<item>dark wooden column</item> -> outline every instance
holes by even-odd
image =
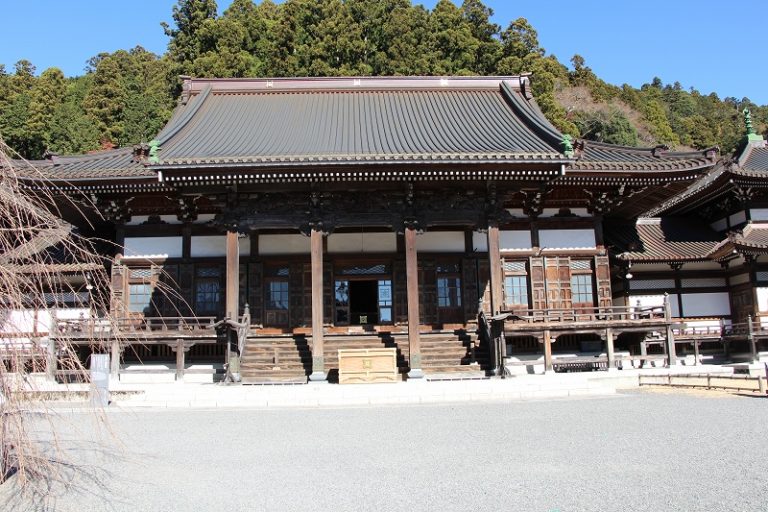
[[[610,328],[606,328],[605,337],[607,358],[608,372],[616,370],[615,358],[614,341],[614,336],[613,329],[609,327]]]
[[[549,373],[553,372],[552,350],[551,341],[551,334],[550,330],[546,329],[543,334],[543,338],[544,360],[545,373]]]
[[[408,330],[409,348],[410,370],[407,376],[412,379],[423,377],[420,344],[419,327],[420,323],[419,306],[418,273],[418,266],[416,244],[416,228],[406,224],[405,231],[406,277],[408,313]]]
[[[324,363],[323,316],[323,234],[319,225],[311,228],[311,275],[312,297],[311,303],[312,313],[312,372],[309,378],[310,381],[325,381],[327,377]]]
[[[238,301],[239,297],[239,248],[237,231],[227,231],[226,244],[226,316],[235,321],[238,319],[239,307]]]
[[[503,306],[503,275],[501,261],[498,223],[493,220],[489,220],[488,224],[487,237],[488,252],[490,275],[491,301],[491,314],[495,315],[499,313]],[[502,325],[500,338],[498,340],[498,350],[499,358],[503,361],[506,357],[506,341],[504,335],[504,330]]]
[[[498,223],[489,221],[487,234],[488,244],[488,255],[490,268],[491,292],[491,314],[495,315],[499,313],[503,305],[503,277],[501,261]]]

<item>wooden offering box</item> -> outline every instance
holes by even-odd
[[[397,369],[396,348],[378,348],[374,349],[338,349],[339,373],[339,384],[366,383],[397,382],[399,377]]]

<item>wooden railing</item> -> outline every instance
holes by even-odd
[[[668,317],[668,313],[664,306],[644,307],[645,308],[618,306],[614,307],[582,307],[563,309],[518,309],[501,312],[508,315],[507,322],[514,324],[558,323],[577,322],[581,323],[600,322],[623,322],[634,321],[663,320]]]
[[[215,317],[124,317],[120,318],[95,318],[57,319],[54,323],[54,334],[59,336],[82,337],[103,337],[113,335],[183,333],[213,334],[210,328],[215,322]]]

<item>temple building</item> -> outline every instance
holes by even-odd
[[[339,349],[393,347],[402,379],[480,377],[538,365],[545,371],[620,367],[660,359],[675,365],[681,345],[690,339],[699,359],[699,342],[688,335],[692,326],[718,332],[718,350],[723,347],[724,328],[768,312],[768,222],[768,203],[761,202],[768,172],[768,149],[763,139],[752,134],[736,159],[721,159],[717,149],[674,153],[663,147],[631,148],[569,138],[550,125],[536,105],[528,76],[440,78],[415,77],[263,79],[185,79],[179,105],[166,127],[148,144],[78,156],[58,157],[35,163],[48,182],[30,176],[27,187],[52,187],[93,212],[91,226],[63,207],[63,216],[86,234],[115,242],[108,255],[112,279],[109,326],[98,311],[51,327],[50,339],[86,344],[94,332],[106,340],[113,356],[113,372],[127,378],[138,363],[166,367],[178,378],[220,373],[229,353],[230,370],[251,383],[337,380]]]

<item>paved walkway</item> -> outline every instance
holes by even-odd
[[[750,512],[766,510],[768,443],[764,442],[768,413],[768,399],[707,393],[692,394],[622,391],[611,396],[476,403],[342,407],[201,409],[181,408],[107,408],[107,430],[87,409],[57,415],[58,444],[71,463],[47,495],[48,508],[31,506],[13,486],[0,486],[0,510],[151,512],[221,511],[374,512],[402,509],[429,512],[458,512],[491,510],[547,512],[630,511]],[[442,388],[462,383],[436,384]]]

